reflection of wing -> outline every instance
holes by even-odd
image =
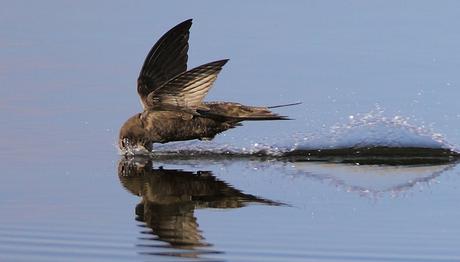
[[[175,77],[167,82],[162,86],[158,88],[149,94],[146,101],[148,109],[159,109],[166,110],[170,109],[183,110],[190,110],[192,111],[198,108],[205,108],[202,102],[204,98],[212,86],[222,68],[228,60],[221,60],[202,65],[191,70],[183,73]]]
[[[189,19],[177,25],[162,36],[151,49],[146,58],[140,73],[138,80],[138,84],[137,91],[141,98],[142,103],[145,109],[145,101],[149,93],[153,91],[175,76],[187,70],[189,29],[190,29],[193,20]]]
[[[145,222],[152,230],[154,234],[158,236],[158,238],[171,244],[172,246],[184,248],[191,248],[201,246],[206,246],[207,244],[203,242],[203,237],[198,227],[197,219],[194,215],[194,207],[193,203],[185,204],[178,204],[164,205],[146,201],[139,204],[143,206],[135,211],[144,211],[142,212],[137,212],[138,220]]]

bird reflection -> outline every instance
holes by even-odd
[[[135,157],[137,158],[125,158],[119,161],[118,175],[123,186],[134,195],[140,196],[142,200],[136,207],[135,211],[138,221],[144,222],[146,226],[152,230],[150,233],[157,236],[155,239],[168,243],[174,249],[185,251],[195,250],[199,247],[212,246],[205,241],[193,211],[198,208],[239,208],[251,203],[255,203],[278,206],[283,204],[277,202],[244,193],[215,177],[211,171],[189,171],[170,169],[154,168],[151,159]],[[186,252],[174,253],[168,252],[166,253],[149,253],[157,255],[169,255],[185,257],[197,257],[204,252]]]

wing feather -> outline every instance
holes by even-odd
[[[153,110],[171,110],[194,111],[199,108],[204,109],[207,107],[203,104],[203,100],[211,88],[223,66],[227,63],[227,59],[205,64],[190,70],[179,75],[167,82],[162,86],[150,93],[147,98],[147,108]]]
[[[138,93],[141,98],[142,103],[145,109],[148,94],[160,87],[166,82],[177,75],[186,71],[187,67],[188,51],[189,30],[192,24],[192,18],[177,25],[162,36],[151,49],[146,58],[139,76],[137,89]]]

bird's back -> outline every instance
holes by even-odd
[[[146,130],[148,130],[152,140],[159,143],[164,143],[172,141],[181,141],[195,139],[200,139],[205,140],[212,139],[215,135],[238,125],[238,121],[231,119],[219,117],[194,115],[190,113],[177,111],[145,111],[143,115]]]

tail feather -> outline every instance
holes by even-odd
[[[214,102],[205,104],[210,108],[207,111],[199,112],[201,114],[210,116],[221,117],[228,119],[233,119],[238,121],[251,120],[255,121],[260,120],[292,120],[286,116],[278,115],[269,109],[274,107],[267,107],[246,106],[238,103],[222,102]],[[274,106],[276,107],[287,106],[289,105],[282,105],[280,106]]]
[[[296,102],[294,103],[286,104],[271,106],[266,107],[270,109],[277,108],[285,107],[298,105],[303,103],[301,102]]]
[[[245,120],[257,121],[270,120],[292,120],[292,119],[286,116],[275,114],[277,113],[270,113],[272,114],[258,115],[253,115],[237,117],[231,117],[242,121]]]

